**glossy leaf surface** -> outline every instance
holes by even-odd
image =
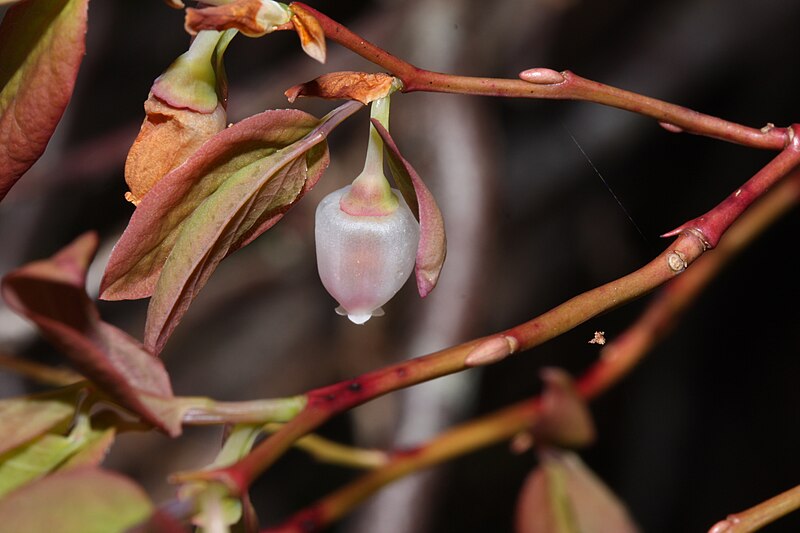
[[[4,198],[15,182],[31,167],[44,151],[71,97],[80,64],[84,55],[88,5],[88,0],[27,0],[11,7],[0,24],[0,201]]]

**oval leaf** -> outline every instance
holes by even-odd
[[[152,513],[153,506],[144,491],[132,481],[120,475],[95,468],[81,468],[56,473],[13,492],[0,501],[0,532],[90,533],[109,533],[122,532],[144,520]]]
[[[145,347],[158,354],[191,302],[204,285],[221,260],[238,247],[249,242],[276,222],[318,179],[328,160],[324,141],[329,131],[362,106],[352,101],[328,115],[317,127],[302,138],[283,149],[261,158],[235,172],[197,208],[181,227],[173,248],[165,263],[149,306],[145,334]]]
[[[549,449],[540,454],[540,464],[527,479],[519,496],[517,507],[516,533],[636,533],[638,530],[623,504],[581,460],[575,453]]]
[[[146,298],[152,294],[161,271],[185,223],[202,203],[219,189],[226,180],[302,138],[318,125],[318,120],[309,114],[295,110],[270,110],[244,120],[212,137],[181,165],[162,178],[137,207],[125,231],[112,252],[101,283],[101,298],[109,300]],[[315,181],[319,176],[310,171],[308,180]],[[311,169],[321,173],[324,167],[311,165]],[[318,166],[325,161],[319,159]]]
[[[9,9],[0,25],[0,201],[4,198],[13,185],[43,153],[71,97],[80,64],[84,54],[88,0],[27,0]]]
[[[415,271],[418,290],[421,297],[426,297],[435,287],[446,257],[446,238],[443,218],[433,196],[408,161],[404,159],[388,131],[377,119],[372,119],[372,123],[384,141],[389,158],[389,164],[392,174],[409,206],[418,218],[420,225],[420,239],[417,254]]]
[[[180,419],[160,416],[147,405],[151,397],[171,399],[173,397],[168,375],[160,361],[143,349],[140,343],[115,327],[102,321],[96,308],[84,288],[87,267],[97,247],[97,235],[88,232],[49,259],[34,262],[8,274],[2,281],[2,296],[11,309],[34,322],[46,338],[63,352],[82,373],[104,392],[151,423],[173,435],[180,434]]]

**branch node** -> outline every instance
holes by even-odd
[[[519,347],[519,343],[515,337],[509,336],[497,336],[488,339],[480,343],[471,350],[467,355],[464,362],[467,367],[481,366],[491,364],[500,361],[516,351]]]
[[[679,273],[685,270],[688,266],[688,264],[683,253],[677,250],[675,250],[667,255],[667,263],[670,269],[675,273]]]
[[[548,68],[532,68],[519,73],[519,78],[527,82],[536,84],[549,85],[557,84],[565,82],[566,78],[563,74]]]
[[[727,519],[721,521],[716,524],[710,529],[708,533],[724,533],[732,531],[734,524],[731,520]]]
[[[684,129],[674,124],[667,122],[659,121],[658,123],[661,127],[670,132],[675,133],[681,133],[685,131]],[[765,133],[763,129],[761,131]]]

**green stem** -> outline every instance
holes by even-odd
[[[370,125],[370,131],[366,158],[364,168],[361,176],[373,176],[378,175],[383,176],[383,141],[374,126]],[[370,116],[371,119],[376,119],[380,122],[388,129],[389,123],[390,97],[389,96],[375,100],[371,103]]]
[[[193,397],[175,398],[184,412],[182,420],[185,425],[206,425],[231,423],[242,424],[263,424],[271,422],[286,422],[290,420],[303,410],[307,402],[306,396],[300,395],[295,397],[237,402],[220,402],[204,397]]]

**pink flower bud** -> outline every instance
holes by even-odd
[[[342,306],[336,311],[347,316],[353,323],[362,324],[372,317],[383,314],[381,308],[404,284],[413,270],[419,238],[419,225],[399,191],[392,189],[392,193],[397,199],[399,205],[388,214],[376,216],[355,216],[347,213],[340,208],[341,199],[352,188],[348,186],[326,196],[317,207],[315,221],[315,233],[318,270],[323,284],[328,291]]]

